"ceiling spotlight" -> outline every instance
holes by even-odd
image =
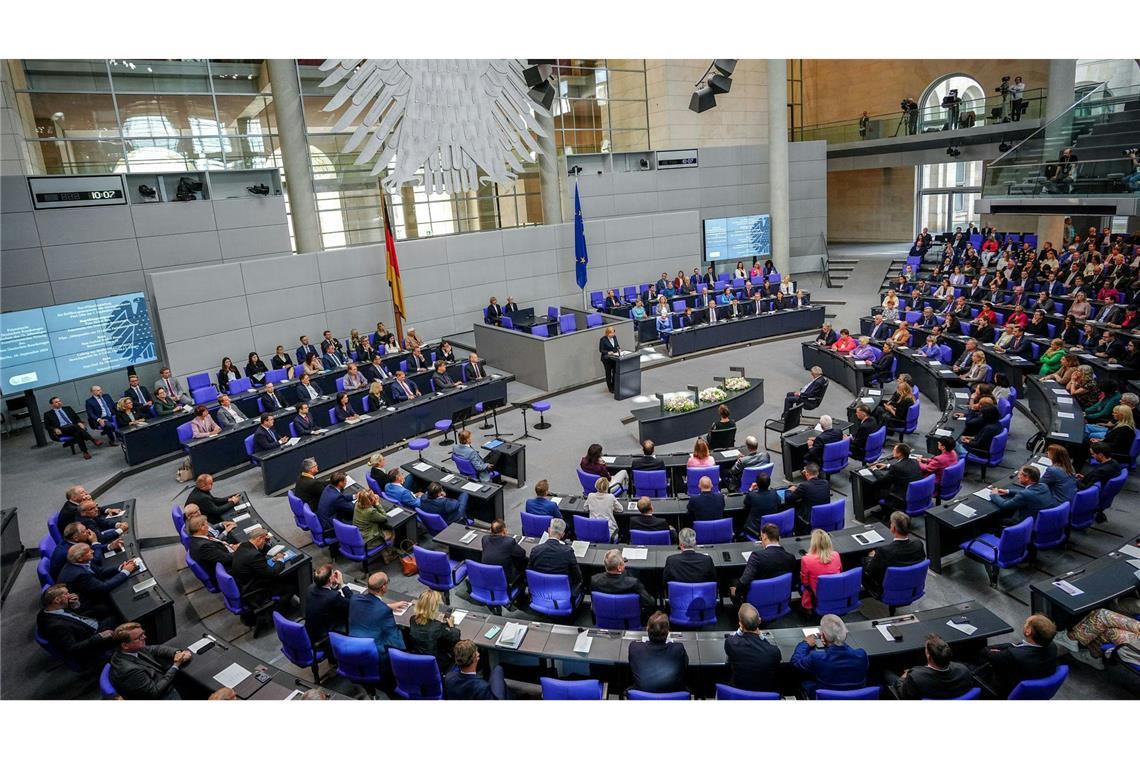
[[[552,66],[548,63],[544,62],[529,66],[523,71],[525,81],[528,87],[534,88],[539,86],[551,77],[552,73]]]
[[[523,71],[524,79],[529,91],[529,95],[535,102],[543,107],[546,111],[550,111],[556,93],[552,83],[554,59],[528,59],[528,65]]]
[[[689,109],[697,113],[701,113],[716,106],[715,94],[711,88],[707,87],[702,87],[693,92],[689,106]]]
[[[1003,153],[1008,151],[1012,148],[1012,144],[1004,139],[998,146],[998,151]]]
[[[731,75],[734,71],[737,59],[714,59],[700,80],[696,84],[694,93],[692,94],[689,109],[699,114],[716,106],[716,95],[729,93],[732,85]]]
[[[731,88],[732,80],[727,76],[722,75],[718,73],[710,77],[707,81],[707,87],[716,94],[724,94],[729,92]]]

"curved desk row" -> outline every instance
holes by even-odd
[[[110,595],[113,606],[122,620],[138,622],[145,630],[149,642],[155,644],[163,643],[176,635],[175,613],[173,598],[159,583],[157,579],[148,568],[137,571],[124,583],[112,590]],[[132,558],[141,559],[136,512],[136,500],[130,499],[106,506],[124,510],[122,515],[115,519],[128,523],[129,529],[121,535],[123,547],[119,552],[105,552],[103,561],[109,566],[118,564]]]
[[[800,345],[804,370],[809,370],[814,366],[820,366],[825,377],[832,381],[837,382],[853,394],[859,393],[859,389],[867,385],[866,378],[870,371],[870,362],[858,362],[850,357],[819,345],[814,342],[805,342]]]
[[[425,460],[417,460],[400,466],[402,470],[409,476],[404,486],[413,491],[425,491],[429,482],[438,482],[442,486],[447,497],[457,499],[465,493],[468,498],[466,512],[469,518],[476,519],[487,523],[504,519],[505,513],[503,492],[504,486],[491,482],[486,483],[471,479],[463,475],[449,472],[442,467]]]
[[[824,320],[824,308],[820,306],[806,306],[776,311],[771,311],[731,318],[731,306],[720,306],[718,310],[718,322],[712,324],[704,323],[673,330],[667,333],[667,343],[670,356],[678,356],[699,351],[819,328]],[[746,312],[749,303],[737,306],[742,314]]]
[[[1140,535],[1136,535],[1124,542],[1121,548],[1096,559],[1081,567],[1062,575],[1030,584],[1030,601],[1032,612],[1046,615],[1057,624],[1058,629],[1071,627],[1096,608],[1108,606],[1112,601],[1140,589]],[[1055,584],[1062,581],[1078,589],[1081,593],[1073,595]]]
[[[1083,448],[1084,444],[1085,421],[1082,408],[1067,391],[1065,387],[1052,380],[1046,381],[1036,376],[1027,377],[1024,396],[1029,412],[1029,416],[1034,424],[1044,435],[1047,442],[1060,444],[1074,452]]]
[[[670,443],[705,436],[719,418],[717,410],[721,404],[728,406],[735,419],[743,419],[764,404],[764,379],[749,377],[750,387],[740,391],[726,391],[727,397],[723,402],[711,403],[698,402],[695,409],[683,412],[668,412],[661,409],[660,404],[652,406],[633,409],[630,413],[637,419],[639,440],[651,440],[657,443]]]

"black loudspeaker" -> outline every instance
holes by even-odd
[[[693,92],[690,103],[689,109],[697,113],[701,113],[716,106],[715,94],[709,87],[703,87]]]
[[[727,77],[733,74],[737,59],[714,59],[713,66],[722,74]]]
[[[716,73],[707,80],[707,87],[716,94],[722,94],[727,93],[731,90],[732,80],[728,77]]]

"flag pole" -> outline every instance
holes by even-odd
[[[385,232],[385,247],[386,273],[391,271],[388,265],[388,239],[390,235],[393,252],[395,245],[395,239],[388,207],[388,193],[381,187],[381,201],[383,221]],[[388,276],[388,283],[392,300],[397,340],[400,346],[404,346],[403,321],[403,316],[396,302],[395,285],[392,278]]]

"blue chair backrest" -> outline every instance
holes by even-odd
[[[187,386],[190,391],[194,391],[198,388],[211,385],[209,373],[204,372],[187,376]]]
[[[548,530],[551,519],[550,515],[540,515],[532,514],[524,511],[520,513],[522,524],[522,532],[524,536],[531,537],[539,537]]]
[[[188,551],[185,551],[185,557],[187,565],[193,574],[203,585],[210,593],[217,593],[219,590],[214,580],[210,578],[205,569],[191,557]]]
[[[256,465],[257,461],[255,457],[254,444],[254,435],[249,435],[244,438],[244,448],[251,462]]]
[[[336,542],[331,538],[325,538],[323,528],[318,517],[307,504],[302,504],[302,512],[306,526],[311,535],[313,543],[321,547],[327,546]]]
[[[1048,549],[1063,545],[1067,542],[1070,510],[1070,502],[1066,501],[1055,507],[1041,510],[1035,515],[1033,542],[1037,549]]]
[[[419,521],[430,534],[434,535],[447,528],[447,521],[440,515],[429,513],[419,508],[415,508],[415,512]]]
[[[334,518],[332,522],[335,536],[339,544],[339,552],[349,559],[356,561],[363,561],[366,555],[365,548],[365,543],[359,530],[355,525],[345,523]]]
[[[559,329],[562,334],[576,331],[577,327],[575,314],[562,314],[559,319]]]
[[[292,621],[274,610],[273,615],[274,627],[281,646],[281,652],[292,663],[298,667],[307,668],[313,665],[317,659],[309,636],[304,624]]]
[[[636,594],[610,594],[599,592],[591,592],[591,604],[596,626],[604,628],[633,630],[641,628],[640,597]]]
[[[933,473],[925,477],[908,484],[906,495],[906,503],[905,510],[908,515],[913,516],[923,513],[932,506],[935,486],[935,477]]]
[[[217,389],[211,385],[207,385],[195,389],[191,391],[192,400],[197,404],[207,404],[216,400],[219,395]]]
[[[593,314],[588,314],[586,318],[586,327],[590,328],[599,326],[603,324],[603,319],[601,315],[595,313]]]
[[[979,699],[982,691],[980,687],[974,687],[961,695],[961,696],[949,698],[943,701],[970,701]],[[924,700],[931,701],[940,701],[933,698],[923,698]]]
[[[345,388],[344,387],[344,376],[335,379],[335,385],[337,392],[344,392]]]
[[[739,490],[743,493],[747,493],[756,479],[757,475],[764,473],[771,477],[775,464],[771,462],[764,465],[752,467],[746,467],[742,472],[740,486]]]
[[[634,491],[639,496],[647,496],[653,498],[663,498],[667,496],[667,474],[665,469],[648,471],[640,470],[633,470],[632,475]]]
[[[1049,700],[1054,697],[1067,677],[1069,670],[1068,665],[1059,665],[1054,674],[1045,678],[1025,680],[1019,683],[1010,693],[1008,699],[1013,701],[1028,700]]]
[[[688,495],[693,496],[699,493],[699,482],[702,477],[708,476],[712,483],[712,493],[719,493],[720,467],[715,465],[707,467],[687,467],[687,491]]]
[[[611,536],[609,524],[607,520],[599,518],[593,519],[574,514],[573,522],[576,539],[596,543],[609,543]]]
[[[510,598],[505,571],[502,566],[484,564],[468,559],[465,563],[467,570],[467,579],[470,585],[472,598],[481,603],[490,606],[500,606],[510,603]]]
[[[549,338],[549,329],[547,325],[534,325],[531,329],[531,335],[537,336],[545,338]]]
[[[453,457],[452,460],[459,472],[466,477],[474,480],[478,480],[478,473],[473,464],[467,459]]]
[[[1069,520],[1070,528],[1080,530],[1090,527],[1095,521],[1099,499],[1100,489],[1099,483],[1076,492],[1072,504]]]
[[[234,614],[242,614],[245,609],[242,603],[240,590],[236,582],[220,563],[217,563],[215,567],[215,576],[217,585],[223,596],[223,600],[226,608]]]
[[[577,475],[583,490],[583,496],[587,496],[596,491],[596,483],[600,476],[585,472],[580,469],[576,469]]]
[[[388,654],[396,684],[396,693],[405,699],[428,700],[442,700],[443,692],[438,663],[434,655],[411,654],[398,649],[390,648]]]
[[[500,318],[500,323],[503,328],[510,329],[514,329],[513,319],[505,315]],[[401,368],[406,370],[406,362],[401,362]]]
[[[677,625],[698,627],[716,623],[717,582],[687,583],[670,581],[667,586],[670,622]]]
[[[793,534],[794,530],[794,521],[795,511],[793,507],[780,512],[767,515],[764,521],[766,523],[772,523],[778,527],[781,536],[789,536]]]
[[[671,305],[673,313],[683,313],[686,307],[686,303],[683,299],[681,300],[676,300],[672,301]]]
[[[605,301],[605,297],[603,291],[592,291],[590,294],[590,302],[593,307],[598,308],[602,307]]]
[[[948,345],[940,345],[941,362],[944,364],[949,364],[952,360],[952,348]]]
[[[273,369],[266,373],[265,379],[267,383],[275,383],[273,384],[284,382],[288,380],[288,369]]]
[[[381,681],[381,662],[379,652],[373,639],[365,637],[352,637],[330,631],[329,642],[337,664],[337,673],[351,682],[365,684],[375,684]]]
[[[915,401],[907,411],[907,416],[905,424],[904,432],[908,434],[915,432],[917,428],[919,418],[921,410],[921,401],[916,397]]]
[[[377,481],[372,477],[370,473],[365,473],[366,484],[369,488],[371,490],[378,495],[381,495],[383,490],[379,485]]]
[[[658,693],[629,689],[626,693],[628,699],[635,701],[689,701],[691,697],[690,693],[686,691]]]
[[[601,681],[596,679],[571,680],[563,680],[541,676],[540,681],[543,700],[602,700],[603,690]]]
[[[252,381],[248,378],[239,378],[230,382],[228,388],[229,388],[228,393],[231,395],[235,395],[249,391],[252,387]]]
[[[177,426],[176,431],[178,438],[180,444],[185,444],[193,439],[192,427],[192,423],[189,422],[183,423]]]
[[[1140,430],[1138,430],[1131,445],[1128,456],[1128,460],[1125,464],[1130,470],[1136,467],[1138,457],[1140,457]]]
[[[929,559],[909,566],[894,566],[888,567],[884,575],[880,600],[885,604],[892,606],[904,606],[912,603],[924,595],[927,573],[930,563]]]
[[[845,511],[846,501],[844,497],[823,505],[816,505],[811,507],[810,519],[811,529],[821,529],[827,531],[841,530],[845,523]]]
[[[642,545],[646,546],[655,545],[671,545],[673,542],[671,534],[669,530],[657,530],[647,531],[632,529],[630,531],[630,543],[634,545]]]
[[[50,585],[54,584],[54,579],[51,574],[50,563],[50,555],[46,556],[41,556],[37,564],[37,576],[41,586]]]
[[[880,427],[872,433],[868,435],[865,448],[865,453],[862,461],[867,462],[871,462],[876,460],[882,455],[882,451],[885,444],[887,429],[885,425]]]
[[[716,683],[716,700],[781,700],[781,695],[776,692],[758,692],[739,689],[726,684]]]
[[[843,615],[856,609],[860,606],[859,593],[861,585],[862,573],[862,567],[855,568],[836,574],[822,576],[818,580],[815,605],[815,612],[819,615],[829,614]]]
[[[448,589],[454,586],[452,570],[447,553],[440,551],[434,551],[418,546],[413,546],[413,552],[419,572],[419,581],[437,590]]]
[[[1026,559],[1028,555],[1028,547],[1032,533],[1033,521],[1032,517],[1026,517],[1022,522],[1004,529],[999,539],[997,554],[997,564],[1001,567],[1008,567],[1018,564]]]
[[[819,689],[816,693],[816,700],[875,700],[879,699],[880,687],[876,686],[872,686],[859,689],[847,690],[839,690]]]
[[[171,508],[171,515],[172,521],[177,531],[182,531],[185,521],[182,511],[182,507],[174,503]]]
[[[100,674],[99,683],[101,697],[106,700],[114,700],[118,695],[116,690],[112,684],[110,678],[111,666],[109,662],[103,668]]]
[[[638,296],[638,291],[636,286],[626,286],[622,288],[622,294],[625,299],[626,300],[632,303]],[[551,316],[557,316],[557,312]]]
[[[1097,510],[1102,511],[1110,507],[1116,496],[1122,489],[1128,477],[1129,473],[1127,469],[1122,469],[1120,473],[1116,476],[1107,481],[1101,491]]]
[[[526,573],[527,585],[530,591],[532,608],[542,614],[553,615],[568,615],[573,611],[573,605],[569,577],[565,575],[554,575],[541,573],[528,569]]]
[[[990,451],[989,464],[994,465],[1000,464],[1004,459],[1005,450],[1009,435],[1008,429],[994,436],[991,442]]]
[[[963,477],[965,472],[966,460],[963,458],[954,464],[944,469],[942,473],[942,478],[939,490],[940,499],[944,501],[955,497],[960,490]]]
[[[559,318],[560,311],[560,307],[556,306],[548,306],[547,314],[548,318],[555,319]]]
[[[921,311],[914,310],[906,312],[905,316],[905,320],[908,324],[913,325],[917,323],[920,319],[922,315]]]
[[[42,537],[38,547],[40,556],[50,558],[58,545],[54,538],[49,534]]]
[[[337,424],[336,411],[335,407],[328,409],[328,417],[330,426],[334,426]]]
[[[696,540],[698,544],[705,544],[728,543],[732,541],[733,531],[733,519],[730,517],[716,520],[694,521],[693,526],[696,533]]]
[[[850,453],[850,443],[851,439],[846,438],[830,443],[824,445],[822,469],[824,473],[830,474],[842,471],[847,465]]]
[[[766,623],[784,616],[790,612],[790,601],[792,590],[792,573],[785,573],[772,578],[753,580],[750,585],[745,599],[756,608],[762,620]]]

